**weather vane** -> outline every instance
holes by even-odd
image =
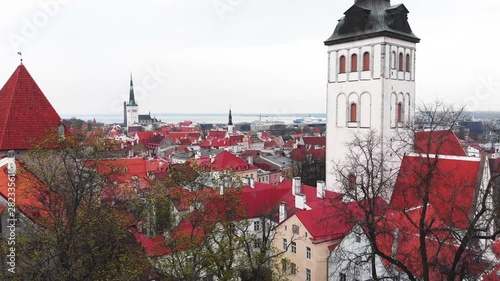
[[[16,53],[20,56],[20,61],[22,65],[23,62],[22,51],[20,51]]]

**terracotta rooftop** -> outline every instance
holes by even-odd
[[[34,147],[33,141],[44,139],[47,134],[56,132],[57,129],[61,122],[61,118],[50,103],[27,70],[25,66],[21,63],[17,68],[1,90],[0,91],[0,150],[19,149],[29,149]]]

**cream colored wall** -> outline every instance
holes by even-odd
[[[239,172],[235,172],[235,175],[239,177],[241,179],[246,178],[244,177],[254,178],[257,183],[258,177],[258,175],[257,170],[253,170],[251,171]]]
[[[334,241],[331,241],[315,244],[310,240],[311,236],[308,231],[296,216],[294,215],[277,227],[277,237],[274,242],[274,246],[278,249],[283,250],[283,238],[287,239],[288,244],[295,240],[297,246],[297,250],[295,254],[292,253],[290,245],[286,253],[276,259],[275,263],[281,270],[281,260],[286,258],[297,265],[297,275],[291,275],[288,268],[288,273],[287,278],[291,281],[302,281],[306,280],[306,270],[307,268],[311,270],[311,280],[327,280],[327,261],[329,253],[328,246],[332,245]],[[299,225],[299,234],[292,234],[292,225]],[[306,247],[311,247],[311,260],[306,259]]]

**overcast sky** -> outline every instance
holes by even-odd
[[[339,19],[355,0],[140,0],[20,0],[0,2],[0,84],[4,84],[19,63],[17,51],[22,49],[26,66],[52,104],[61,115],[80,114],[121,114],[123,100],[128,98],[129,74],[133,73],[138,92],[137,99],[142,113],[225,113],[230,105],[235,113],[326,113],[327,48],[322,44],[332,33]],[[423,41],[417,45],[417,101],[431,101],[437,98],[452,103],[470,105],[469,109],[482,110],[500,110],[500,70],[498,13],[500,6],[499,0],[452,1],[408,0],[403,2],[393,0],[391,4],[404,3],[410,11],[409,18],[412,29]]]

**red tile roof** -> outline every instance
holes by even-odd
[[[415,133],[415,141],[414,150],[416,153],[427,154],[435,154],[455,156],[467,156],[467,154],[454,133],[450,129],[445,131],[435,131],[419,132]]]
[[[218,171],[227,170],[233,170],[234,172],[254,170],[257,170],[258,168],[250,164],[239,158],[235,155],[227,151],[223,151],[215,157],[213,163],[210,164],[210,167],[214,170]]]
[[[28,149],[33,148],[33,141],[44,139],[49,133],[56,133],[61,121],[60,117],[45,96],[23,64],[20,64],[0,91],[0,150],[17,149]]]
[[[463,227],[468,224],[468,219],[471,214],[478,173],[480,168],[480,160],[467,158],[457,159],[431,158],[427,164],[427,157],[411,156],[405,156],[403,159],[392,197],[391,206],[396,209],[401,210],[409,209],[422,206],[422,197],[419,195],[425,186],[424,182],[426,178],[431,180],[429,187],[429,204],[434,207],[441,220],[450,226]],[[436,166],[431,172],[430,167]]]
[[[398,232],[397,249],[396,258],[402,262],[418,277],[422,277],[423,274],[419,232],[417,227],[421,214],[422,209],[418,208],[405,213],[401,212],[390,213],[386,215],[386,219],[379,221],[380,233],[376,236],[376,241],[380,250],[385,254],[389,256],[394,255],[395,235],[396,231]],[[429,206],[425,220],[426,229],[432,229],[432,236],[425,240],[426,251],[429,258],[434,266],[429,266],[429,274],[430,280],[446,280],[445,276],[446,268],[449,267],[457,251],[459,246],[441,221],[435,219],[438,209]],[[469,270],[477,272],[484,270],[484,265],[476,262],[469,262]],[[469,261],[478,255],[470,251],[466,251],[462,257],[464,264],[467,259]]]
[[[330,240],[335,239],[340,239],[352,229],[353,225],[352,221],[346,216],[345,210],[346,206],[343,202],[339,201],[334,204],[330,204],[321,208],[315,208],[311,210],[304,211],[300,211],[296,213],[297,218],[300,220],[311,236],[310,238],[314,241]],[[344,208],[338,208],[341,204]]]
[[[314,137],[310,136],[312,137],[304,137],[302,138],[304,142],[305,145],[318,146],[326,146],[326,137]]]
[[[206,138],[207,140],[224,139],[227,137],[228,137],[228,132],[223,130],[211,130]]]
[[[17,175],[15,178],[16,196],[16,207],[25,215],[32,220],[42,225],[50,225],[52,216],[46,207],[43,202],[45,197],[51,194],[39,179],[29,171],[18,161],[16,161]],[[6,165],[0,167],[0,190],[0,194],[6,201],[9,197],[8,184],[9,178]]]

